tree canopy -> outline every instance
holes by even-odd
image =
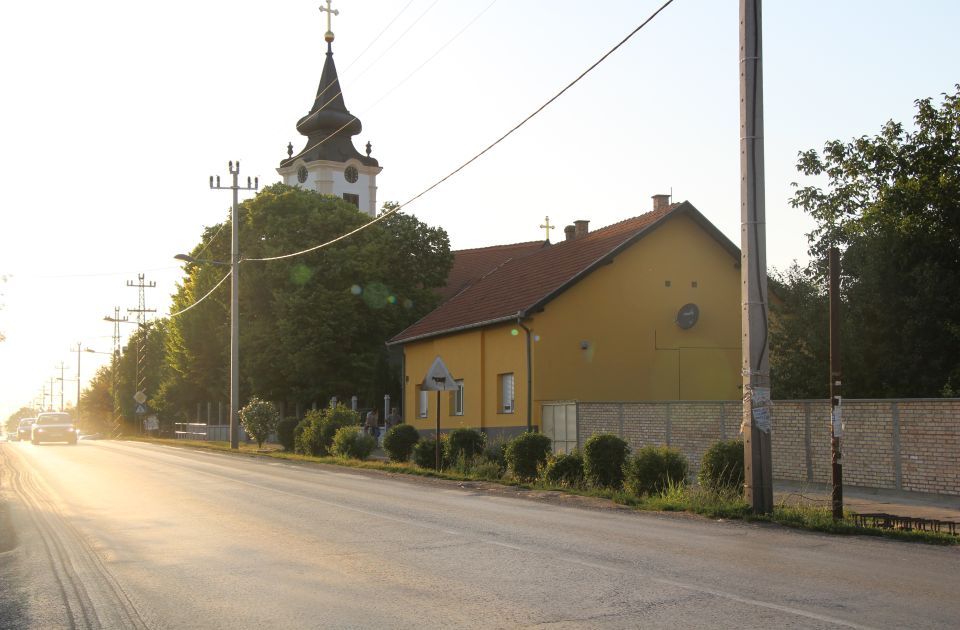
[[[816,226],[809,236],[811,261],[804,270],[796,267],[775,277],[775,290],[784,300],[774,307],[777,319],[771,348],[772,374],[778,397],[826,396],[827,386],[826,254],[831,245],[842,249],[842,349],[845,396],[852,397],[924,397],[956,395],[960,392],[960,143],[960,84],[955,94],[944,94],[939,106],[930,98],[917,100],[913,130],[890,120],[876,136],[826,142],[823,151],[809,150],[800,153],[797,170],[817,182],[798,186],[791,203],[814,217]]]
[[[437,300],[434,289],[444,284],[452,262],[448,237],[443,229],[430,227],[413,217],[398,212],[340,242],[300,256],[272,261],[251,260],[296,252],[336,238],[371,220],[345,200],[279,184],[268,187],[241,206],[240,314],[242,399],[255,395],[275,402],[307,405],[357,394],[369,403],[384,393],[399,393],[400,385],[390,373],[385,341],[433,308]],[[188,410],[199,401],[227,400],[229,351],[229,282],[225,282],[201,305],[169,321],[165,345],[169,366],[160,389],[164,408]],[[223,278],[224,267],[190,263],[173,299],[174,312],[197,302]],[[230,260],[230,224],[208,228],[191,254],[198,259]]]

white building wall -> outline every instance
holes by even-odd
[[[366,166],[354,159],[344,163],[317,160],[307,163],[299,161],[291,165],[278,169],[278,173],[282,176],[285,185],[296,186],[343,198],[344,192],[359,195],[359,209],[370,216],[376,216],[378,210],[376,196],[376,176],[383,168]],[[353,183],[346,182],[345,171],[348,166],[354,166],[358,171],[358,180]],[[298,171],[301,165],[305,165],[308,171],[306,181],[302,183],[298,181]]]

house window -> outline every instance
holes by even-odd
[[[498,375],[498,385],[499,413],[514,413],[514,373],[505,373]]]
[[[429,410],[429,392],[420,388],[420,386],[417,386],[417,418],[427,418]]]
[[[458,389],[450,392],[450,414],[454,416],[460,416],[464,415],[464,383],[462,379],[456,381]]]
[[[359,208],[359,195],[351,193],[343,193],[343,199],[348,202]]]

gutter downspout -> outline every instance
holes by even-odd
[[[526,339],[527,395],[527,432],[533,432],[532,419],[532,357],[531,334],[531,330],[523,324],[523,312],[519,311],[517,315],[517,325],[525,331]]]

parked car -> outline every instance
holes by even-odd
[[[62,412],[40,413],[32,427],[31,440],[35,446],[43,442],[66,442],[73,445],[77,444],[77,433],[70,415]]]
[[[31,433],[33,424],[36,422],[37,418],[26,418],[20,420],[16,434],[16,439],[19,441],[26,441],[31,439]]]

